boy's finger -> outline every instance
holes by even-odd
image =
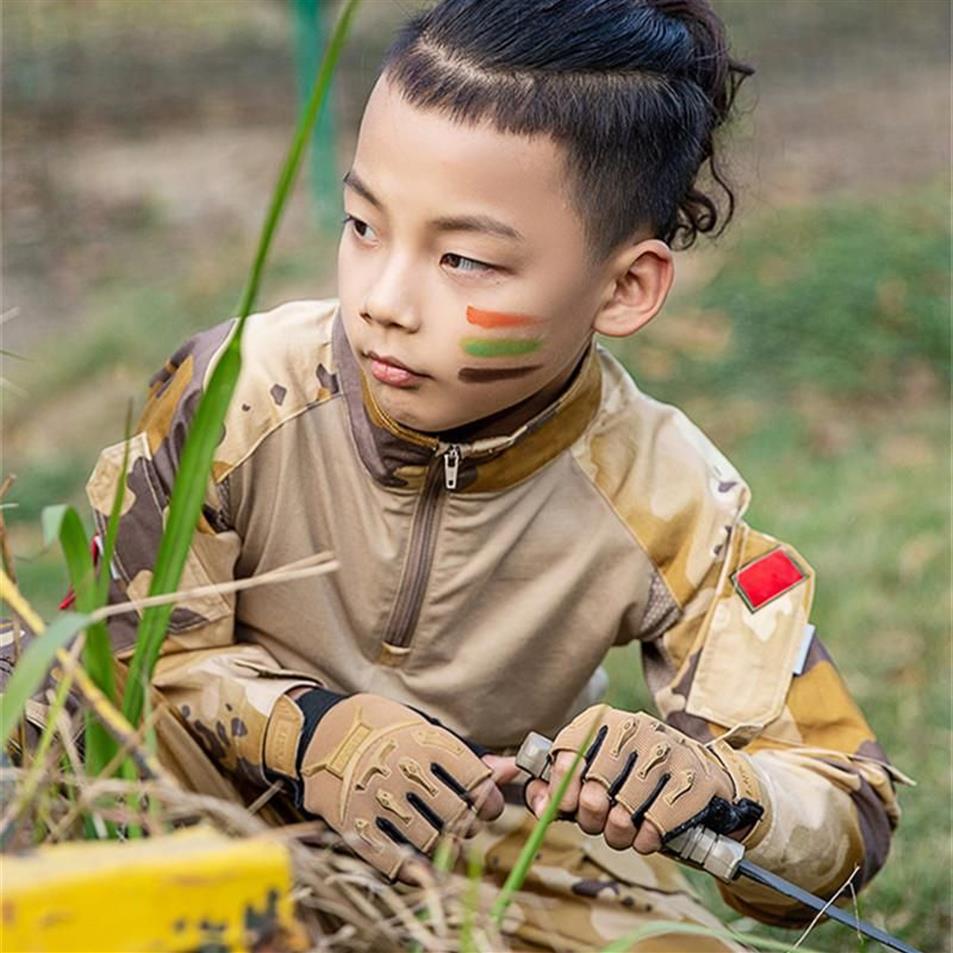
[[[401,866],[397,875],[397,879],[404,883],[413,886],[427,887],[433,884],[434,878],[430,864],[422,859],[408,857]]]
[[[662,844],[661,837],[658,831],[651,822],[645,820],[640,826],[633,845],[636,851],[642,854],[649,854],[660,850]]]
[[[504,799],[499,789],[492,778],[488,778],[473,790],[471,795],[474,807],[479,818],[486,821],[493,820],[500,816],[504,808]]]
[[[589,834],[598,834],[603,831],[611,805],[606,788],[599,781],[587,780],[581,788],[576,818],[579,825],[583,831]]]
[[[609,846],[618,850],[624,850],[632,846],[636,833],[630,814],[621,805],[615,805],[609,812],[606,820],[604,837]]]
[[[525,789],[525,800],[527,805],[538,818],[543,811],[548,800],[548,794],[549,788],[547,782],[540,779],[533,779],[527,785]]]
[[[504,785],[513,781],[520,774],[522,769],[517,765],[515,757],[510,756],[508,757],[493,755],[484,755],[482,760],[490,768],[493,773],[492,780],[498,785]]]
[[[569,751],[562,751],[557,755],[552,768],[549,786],[550,797],[555,796],[556,791],[564,775],[570,771],[575,760],[575,752]],[[581,762],[567,788],[559,807],[559,811],[574,812],[577,808],[581,786],[580,775],[584,766]]]

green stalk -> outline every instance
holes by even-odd
[[[132,426],[131,405],[127,410],[123,458],[117,483],[102,545],[102,553],[95,585],[92,607],[97,609],[108,602],[112,563],[126,486],[125,475],[127,471]],[[111,703],[115,705],[117,696],[112,648],[106,624],[102,622],[89,627],[83,662],[93,681]],[[112,761],[119,748],[114,738],[91,712],[86,712],[86,743],[85,766],[88,775],[97,776],[102,773],[104,767]],[[115,830],[114,825],[108,825],[111,832]]]
[[[347,0],[332,34],[306,108],[299,120],[294,138],[277,183],[271,205],[266,218],[248,282],[243,295],[239,312],[242,321],[250,312],[253,307],[274,233],[299,169],[303,154],[327,97],[334,71],[360,0]]]
[[[241,365],[240,345],[245,323],[254,305],[273,237],[299,168],[304,150],[317,117],[326,100],[334,70],[360,0],[347,0],[328,44],[306,109],[300,118],[292,144],[278,180],[264,224],[250,274],[240,304],[238,322],[222,356],[212,373],[186,440],[170,501],[166,526],[158,551],[149,595],[172,593],[178,587],[201,509],[208,476],[226,412],[237,382]],[[124,698],[123,712],[133,725],[138,725],[142,716],[144,696],[163,643],[173,608],[172,604],[147,608],[141,618]]]
[[[596,731],[599,720],[599,713],[597,713],[583,743],[575,755],[569,770],[562,778],[541,816],[535,824],[491,909],[491,916],[497,927],[501,926],[503,918],[516,893],[521,887],[541,846],[547,830],[558,814],[560,804],[583,759],[584,752],[588,750]]]
[[[48,628],[36,633],[37,637],[31,641],[15,666],[3,693],[0,697],[0,749],[5,746],[25,708],[28,700],[40,687],[53,662],[57,652],[90,624],[88,617],[72,613],[62,613]]]
[[[100,591],[84,527],[75,509],[65,506],[46,507],[42,514],[42,523],[46,542],[58,537],[66,560],[70,581],[75,597],[76,609],[88,616],[106,600],[100,597]],[[83,654],[83,663],[90,677],[111,702],[115,701],[112,653],[107,629],[104,621],[88,625]],[[95,777],[112,758],[118,749],[114,739],[92,714],[87,712],[85,716],[85,767],[88,774]],[[117,499],[121,506],[122,484],[121,480]],[[114,504],[114,512],[119,508]]]
[[[477,953],[476,947],[473,935],[477,909],[479,904],[479,887],[483,877],[483,857],[477,850],[471,850],[467,857],[467,888],[464,899],[460,932],[460,953]]]
[[[21,697],[23,706],[39,685],[49,668],[49,663],[58,648],[81,630],[84,617],[65,612],[45,631],[42,637],[32,642],[18,663],[2,698],[3,708],[11,695],[11,704],[17,704]],[[18,816],[33,797],[46,771],[46,758],[72,685],[73,677],[72,672],[65,672],[46,715],[46,721],[36,750],[31,768],[23,782],[10,818],[9,826],[0,831],[0,845],[4,844]],[[25,687],[32,683],[33,689],[25,693]],[[18,681],[14,678],[21,669],[23,673]],[[42,649],[35,648],[42,643]],[[4,722],[4,730],[9,722]],[[48,658],[47,664],[41,663]]]

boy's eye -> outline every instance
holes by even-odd
[[[494,266],[484,262],[452,253],[445,253],[441,259],[441,264],[445,265],[454,270],[465,272],[471,272],[490,271],[494,270]]]
[[[365,222],[347,213],[342,220],[342,223],[345,227],[350,226],[357,235],[361,238],[365,238],[374,237],[373,229]]]
[[[493,265],[489,265],[483,261],[478,261],[474,258],[466,258],[462,255],[457,255],[452,252],[447,252],[439,261],[446,262],[454,271],[475,272],[487,272],[496,270]],[[341,224],[345,226],[350,224],[359,238],[368,238],[367,232],[374,232],[370,225],[351,215],[346,215],[341,220]]]

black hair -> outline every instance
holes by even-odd
[[[677,249],[690,246],[700,232],[720,234],[732,216],[736,200],[716,158],[714,132],[728,120],[740,84],[754,70],[730,57],[723,25],[706,0],[444,0],[406,23],[384,61],[383,71],[412,105],[444,111],[455,121],[473,123],[488,120],[500,131],[526,135],[547,134],[564,147],[574,179],[572,193],[597,259],[610,252],[644,226]],[[724,209],[695,183],[705,161],[713,183],[727,196]]]

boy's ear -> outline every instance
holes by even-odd
[[[626,246],[612,256],[608,264],[610,282],[604,302],[592,324],[595,332],[614,337],[623,337],[633,334],[649,322],[663,306],[674,280],[674,262],[671,250],[667,244],[657,239],[648,239]]]

